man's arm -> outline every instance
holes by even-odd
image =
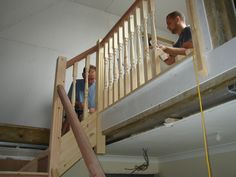
[[[186,50],[192,48],[193,48],[193,46],[192,41],[188,41],[184,43],[183,44],[181,48],[173,47],[165,46],[161,45],[160,48],[165,52],[170,55],[176,55],[174,56],[179,55],[186,55]]]

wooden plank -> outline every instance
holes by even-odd
[[[192,34],[192,40],[194,48],[194,62],[196,62],[197,67],[198,71],[201,75],[206,76],[208,73],[207,69],[206,62],[205,63],[206,58],[204,54],[204,45],[203,38],[200,26],[200,21],[199,23],[198,15],[195,2],[194,0],[186,0],[186,4],[189,18],[190,18],[190,22]]]
[[[1,123],[0,126],[0,141],[9,142],[20,143],[29,144],[33,144],[48,145],[49,143],[49,138],[50,130],[45,128],[40,128],[25,126],[19,125],[5,124]]]
[[[29,160],[23,160],[13,159],[8,158],[4,159],[0,159],[0,171],[16,171],[18,170],[28,163],[29,163]]]
[[[48,149],[42,152],[35,158],[31,161],[24,165],[19,171],[22,172],[37,172],[38,170],[38,161],[41,159],[47,158],[48,160],[49,151]]]
[[[82,156],[78,146],[76,142],[76,140],[72,131],[71,130],[63,136],[61,140],[61,148],[60,165],[58,170],[60,175],[60,176],[66,172],[69,169],[79,160],[83,157]],[[96,144],[96,122],[97,120],[96,113],[94,113],[89,115],[88,119],[82,121],[81,124],[85,131],[88,137],[92,147],[94,147]]]
[[[48,173],[36,172],[0,172],[0,177],[47,177],[49,176]]]
[[[75,111],[72,106],[71,107],[70,101],[65,91],[64,86],[60,85],[57,88],[57,90],[66,113],[68,117],[69,122],[72,128],[73,134],[74,134],[78,145],[80,149],[81,153],[89,172],[91,176],[94,176],[105,177],[105,175],[101,166],[95,154],[89,141],[89,136],[88,138],[80,122],[77,117],[77,115]]]
[[[61,136],[62,119],[63,115],[63,107],[57,92],[57,86],[59,85],[63,85],[63,87],[65,82],[66,64],[66,58],[64,57],[58,57],[57,62],[57,64],[55,76],[54,90],[53,103],[53,110],[51,128],[50,140],[49,151],[50,151],[49,158],[49,175],[50,177],[52,176],[51,172],[54,170],[58,169],[59,165],[60,156]]]

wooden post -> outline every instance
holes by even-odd
[[[86,70],[85,81],[84,96],[84,105],[83,116],[83,120],[85,120],[88,116],[89,109],[88,108],[88,90],[89,92],[88,83],[88,78],[90,66],[90,55],[88,55],[85,60],[85,72]]]
[[[98,47],[98,52],[96,54],[96,108],[97,112],[99,112],[103,110],[104,102],[103,104],[104,94],[104,62],[104,48],[100,46],[100,39],[97,43]]]
[[[75,107],[76,97],[76,83],[77,73],[78,63],[76,62],[75,64],[74,62],[72,75],[73,81],[72,93],[71,100],[72,106]]]
[[[136,8],[135,15],[136,35],[137,33],[137,72],[138,86],[142,85],[145,82],[144,77],[144,69],[142,53],[141,38],[141,19],[140,8]]]
[[[128,36],[129,38],[128,33],[128,21],[125,21],[124,24],[124,34],[123,32],[124,38],[124,63],[125,73],[124,78],[125,76],[124,80],[125,94],[126,96],[130,91],[130,66],[128,54]]]
[[[108,52],[109,64],[109,81],[108,96],[108,103],[110,106],[113,102],[113,46],[112,48],[113,44],[113,40],[111,37],[109,40],[109,48]]]
[[[135,90],[137,87],[137,72],[136,65],[137,65],[134,53],[134,15],[130,15],[129,20],[129,25],[130,41],[130,52],[131,68],[131,90]]]
[[[155,0],[149,0],[150,13],[151,19],[151,25],[152,41],[152,48],[153,46],[152,53],[152,59],[153,63],[152,67],[153,65],[152,71],[153,69],[153,77],[161,72],[160,65],[160,59],[158,55],[157,46],[157,41],[156,28],[155,23],[156,25],[155,16]]]
[[[61,136],[62,121],[63,113],[63,107],[57,92],[57,86],[60,85],[64,86],[65,81],[66,67],[66,58],[64,57],[58,57],[56,70],[54,87],[53,106],[53,110],[51,128],[50,136],[49,149],[49,168],[48,166],[49,172],[49,177],[52,177],[52,172],[56,170],[58,170],[60,158],[60,154]]]
[[[118,73],[119,75],[118,70],[118,63],[117,59],[118,60],[117,56],[118,44],[118,36],[117,32],[114,33],[113,42],[113,47],[114,63],[114,74],[113,89],[113,98],[115,103],[118,99],[118,76],[119,78]]]
[[[142,12],[143,22],[144,38],[144,42],[143,46],[144,50],[144,59],[145,75],[145,81],[147,81],[151,79],[152,77],[152,62],[150,58],[149,46],[148,37],[147,27],[148,19],[148,4],[146,0],[142,0]]]
[[[104,72],[103,74],[104,68],[104,48],[101,48],[100,45],[100,39],[97,43],[98,45],[98,50],[96,58],[97,74],[96,87],[97,91],[96,96],[97,117],[96,122],[96,141],[95,152],[100,154],[104,154],[105,152],[105,136],[103,135],[102,134],[101,119],[101,115],[100,113],[103,109],[103,99],[104,81]]]
[[[108,66],[109,68],[108,63],[108,43],[105,43],[104,54],[104,107],[105,109],[108,105],[108,70],[109,72]]]
[[[208,73],[206,63],[206,58],[205,58],[203,46],[204,46],[202,34],[199,23],[199,20],[197,16],[198,13],[197,12],[195,1],[191,0],[186,0],[186,6],[188,11],[188,15],[190,19],[190,22],[192,34],[192,38],[194,49],[193,47],[194,51],[195,59],[194,62],[196,62],[197,67],[198,71],[201,75],[206,76]]]
[[[118,83],[119,87],[119,98],[122,98],[124,95],[124,73],[123,58],[123,28],[121,27],[119,27],[119,34],[118,32],[119,39],[118,37],[119,41],[119,79]]]
[[[63,86],[59,85],[58,87],[57,85],[57,90],[68,117],[69,122],[72,128],[72,130],[75,136],[76,140],[81,152],[82,156],[89,171],[91,176],[94,177],[105,177],[103,170],[94,152],[87,136],[80,122],[77,117],[77,115],[70,102]]]

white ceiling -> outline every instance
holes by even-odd
[[[177,154],[200,149],[203,148],[203,144],[201,124],[201,118],[200,114],[196,114],[176,122],[171,126],[164,126],[142,133],[112,144],[107,146],[107,153],[114,155],[132,155],[136,156],[138,155],[142,155],[142,148],[147,148],[149,156],[161,157],[172,154]],[[236,100],[229,102],[205,111],[206,129],[207,130],[208,144],[210,146],[216,146],[229,144],[236,143],[236,131],[235,127],[236,123],[236,109],[235,111],[236,104]]]
[[[107,12],[121,17],[128,8],[127,7],[131,6],[134,1],[135,0],[71,0],[74,2],[78,3]],[[174,0],[176,1],[170,0],[156,0],[156,12],[157,18],[156,18],[158,29],[169,33],[169,32],[166,28],[166,24],[165,19],[166,15],[171,12],[177,10],[183,12],[187,17],[187,12],[185,2],[185,0]],[[186,16],[186,20],[188,24],[188,19]]]

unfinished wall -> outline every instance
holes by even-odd
[[[105,172],[106,173],[115,174],[119,173],[124,174],[128,174],[133,170],[126,170],[126,168],[132,169],[135,165],[139,165],[143,164],[144,160],[143,157],[129,156],[108,156],[110,155],[103,157],[99,157],[100,162]],[[65,173],[62,177],[70,177],[74,176],[81,177],[89,177],[89,174],[86,166],[85,165],[83,160],[82,160],[78,162],[72,167],[72,168]],[[142,172],[138,172],[136,173],[143,174],[157,174],[158,172],[158,165],[156,160],[150,157],[150,165],[148,169],[146,171]]]
[[[56,60],[59,55],[65,56],[69,59],[74,56],[96,44],[96,41],[104,36],[118,19],[118,17],[92,8],[68,1],[59,1],[49,5],[40,9],[35,8],[41,4],[36,1],[30,3],[26,0],[19,4],[14,1],[5,1],[1,6],[1,19],[5,19],[6,22],[5,26],[0,26],[0,81],[1,85],[0,102],[0,123],[7,123],[40,127],[49,127],[51,120],[51,110]],[[27,16],[21,15],[26,11],[30,11]],[[8,12],[10,7],[16,9]],[[81,70],[78,75],[81,77]],[[11,23],[7,24],[7,21],[11,21]],[[35,13],[32,9],[36,9]],[[68,73],[67,78],[70,78]],[[17,18],[18,13],[19,19]]]
[[[205,159],[202,155],[201,157],[189,158],[181,160],[170,161],[162,163],[159,164],[160,177],[208,177],[206,164]],[[215,177],[235,177],[236,175],[236,170],[235,166],[236,160],[236,151],[231,151],[233,152],[229,152],[217,154],[210,156],[212,168],[212,176]]]

